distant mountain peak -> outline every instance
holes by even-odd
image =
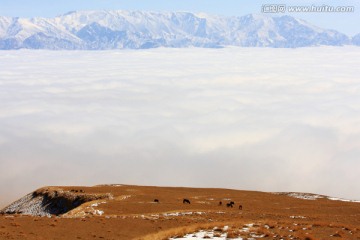
[[[288,16],[273,16],[262,14],[250,14],[240,17],[223,17],[211,15],[204,13],[172,12],[127,11],[121,10],[102,10],[98,11],[72,11],[53,18],[31,18],[33,19],[0,17],[0,49],[36,48],[53,49],[92,49],[96,50],[107,49],[166,47],[218,47],[222,46],[261,47],[299,47],[329,45],[339,46],[349,44],[358,45],[358,36],[351,39],[345,35],[336,31],[319,28],[303,20]]]

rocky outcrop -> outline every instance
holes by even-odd
[[[60,188],[44,188],[36,191],[32,193],[30,193],[1,210],[0,213],[5,214],[20,214],[36,216],[42,216],[61,215],[67,213],[73,209],[78,207],[84,203],[96,200],[104,199],[108,199],[112,197],[110,194],[88,194],[83,192],[79,192],[65,191]]]

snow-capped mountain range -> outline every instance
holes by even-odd
[[[321,29],[305,21],[288,16],[273,17],[268,15],[252,14],[240,17],[223,17],[204,14],[196,14],[185,12],[163,12],[125,11],[75,11],[53,18],[30,18],[0,17],[0,49],[18,49],[22,48],[37,49],[62,49],[73,50],[77,49],[88,50],[119,49],[127,48],[136,49],[160,47],[214,47],[232,46],[255,47],[300,47],[326,45],[340,46],[345,45],[360,45],[360,34],[352,38],[334,30]]]

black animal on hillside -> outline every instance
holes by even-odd
[[[219,206],[223,205],[222,204],[221,200],[219,203]]]
[[[159,200],[158,199],[154,199],[155,204],[156,203],[159,203]]]
[[[183,199],[183,204],[188,203],[186,204],[190,204],[190,200],[186,199]]]
[[[242,210],[242,205],[239,205],[239,210]]]
[[[234,202],[230,202],[225,205],[228,207],[229,207],[233,208]]]

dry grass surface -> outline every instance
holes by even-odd
[[[360,203],[335,201],[324,198],[313,200],[299,199],[280,194],[222,189],[180,188],[160,187],[149,187],[125,185],[103,185],[92,187],[48,187],[37,190],[33,194],[37,196],[41,194],[53,199],[67,199],[68,203],[81,199],[82,204],[62,215],[49,217],[39,217],[16,214],[8,214],[0,215],[0,239],[127,239],[160,240],[172,237],[181,237],[187,234],[194,234],[200,231],[210,232],[207,237],[227,235],[227,238],[260,239],[305,239],[309,240],[322,239],[360,239]],[[233,208],[226,207],[226,203],[232,201],[236,202]],[[183,204],[183,198],[189,199],[192,204]],[[244,207],[241,211],[238,207],[239,203]],[[219,207],[219,201],[224,203]],[[159,203],[153,201],[158,198]]]

